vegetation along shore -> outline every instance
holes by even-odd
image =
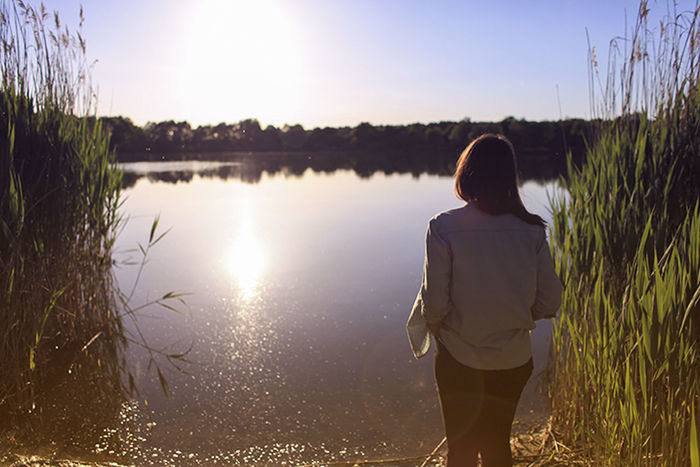
[[[598,110],[602,118],[595,142],[586,153],[586,163],[579,169],[569,166],[569,176],[562,182],[569,196],[553,200],[553,253],[565,288],[561,315],[554,324],[550,391],[554,417],[553,426],[567,444],[581,446],[593,463],[601,465],[700,465],[697,424],[700,401],[700,212],[700,74],[699,11],[671,12],[658,30],[649,30],[647,2],[641,2],[635,26],[622,43],[613,43],[611,54],[619,53],[621,66],[609,68]],[[599,86],[598,70],[593,62],[590,77]]]
[[[112,249],[121,220],[118,212],[123,174],[116,168],[108,134],[94,115],[94,95],[88,81],[88,68],[82,36],[63,27],[57,14],[51,16],[44,7],[34,8],[20,1],[0,3],[0,71],[2,80],[0,90],[0,356],[0,454],[22,447],[57,446],[88,446],[96,446],[100,432],[117,423],[122,404],[134,390],[132,376],[124,369],[124,348],[127,343],[146,346],[135,331],[127,332],[122,324],[137,310],[130,306],[130,294],[114,288]],[[156,241],[154,223],[149,242],[142,251]]]

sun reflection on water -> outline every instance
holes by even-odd
[[[225,265],[229,273],[237,282],[241,297],[246,300],[254,298],[258,293],[260,279],[266,265],[266,255],[264,247],[256,234],[252,221],[247,212],[241,216],[238,233],[234,236],[225,258]]]

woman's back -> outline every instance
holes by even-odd
[[[553,267],[543,228],[526,222],[512,214],[492,215],[484,213],[474,202],[440,214],[430,221],[426,242],[427,256],[422,287],[423,314],[428,322],[442,321],[441,340],[457,360],[474,368],[489,369],[513,368],[526,362],[531,356],[529,333],[535,326],[534,319],[553,316],[559,306],[561,286]]]

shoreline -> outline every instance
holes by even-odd
[[[535,467],[569,465],[587,465],[579,450],[568,447],[559,441],[551,426],[551,415],[529,423],[514,423],[511,439],[511,447],[513,455],[513,465]],[[386,466],[405,467],[418,466],[445,467],[447,444],[442,442],[431,451],[420,456],[379,459],[359,459],[352,461],[332,461],[325,463],[317,462],[310,464],[279,464],[298,467],[337,467]],[[17,467],[38,467],[42,466],[65,467],[121,467],[134,466],[139,464],[124,464],[108,461],[91,461],[79,459],[61,459],[46,455],[9,453],[0,458],[0,466]]]

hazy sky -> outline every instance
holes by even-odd
[[[84,30],[89,58],[97,60],[92,75],[100,96],[99,114],[128,116],[138,124],[169,119],[186,120],[195,125],[258,118],[262,124],[302,123],[305,127],[355,125],[365,120],[377,125],[448,120],[499,120],[507,116],[535,120],[559,118],[557,84],[563,117],[589,117],[586,27],[603,65],[610,39],[622,35],[635,19],[639,1],[625,0],[476,1],[400,0],[145,0],[83,1],[86,20]],[[65,22],[77,20],[79,0],[52,0],[44,2],[49,10],[58,10]],[[649,2],[654,18],[666,13],[666,2]],[[681,9],[694,6],[694,1],[681,2]]]

